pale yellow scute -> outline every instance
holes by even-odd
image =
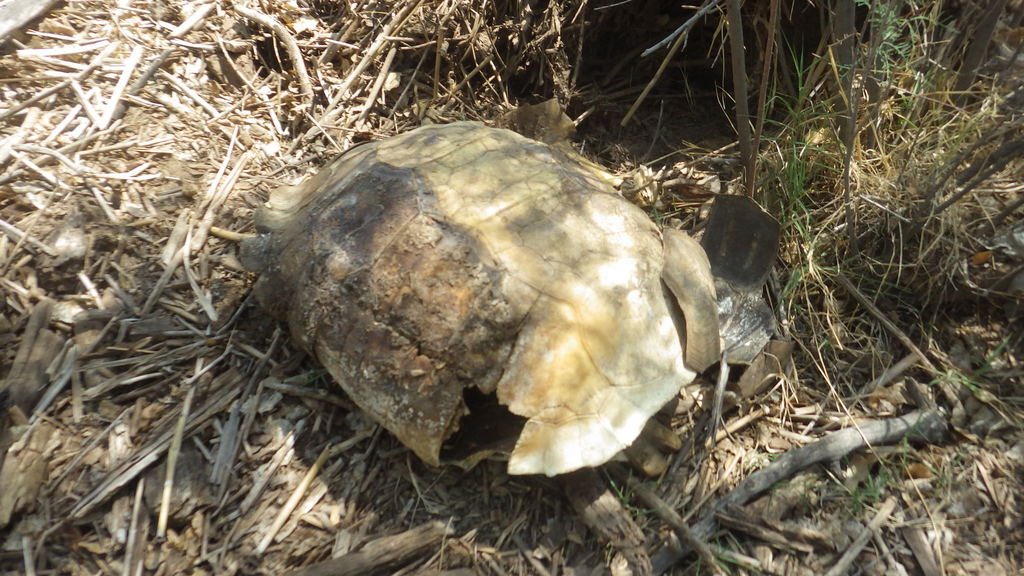
[[[663,258],[660,235],[647,216],[616,194],[597,173],[555,150],[506,131],[484,129],[474,122],[443,126],[446,146],[434,141],[437,133],[428,128],[408,135],[432,144],[418,147],[407,141],[383,142],[377,152],[380,160],[399,167],[416,167],[436,194],[437,208],[443,217],[473,234],[499,266],[507,270],[507,290],[529,314],[497,389],[498,399],[514,413],[530,418],[510,459],[509,472],[517,474],[540,473],[553,475],[604,463],[636,439],[647,420],[695,376],[683,363],[679,338],[666,308],[660,278]],[[428,157],[408,153],[427,150]]]
[[[678,303],[685,319],[685,359],[688,366],[700,373],[719,360],[721,350],[718,320],[718,311],[714,280],[707,255],[697,241],[679,230],[665,229],[663,233],[663,242],[667,263],[663,272],[663,279]]]

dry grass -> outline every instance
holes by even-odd
[[[271,3],[255,15],[228,2],[140,3],[82,0],[54,9],[0,56],[0,338],[10,411],[0,443],[7,455],[0,477],[0,529],[0,573],[282,573],[440,518],[453,533],[396,571],[407,575],[467,566],[481,574],[584,573],[605,568],[611,555],[571,512],[555,482],[506,476],[501,463],[487,462],[469,472],[427,468],[359,415],[313,363],[303,358],[247,298],[251,279],[235,258],[238,239],[252,233],[252,211],[274,186],[297,181],[343,149],[428,122],[494,118],[529,96],[572,102],[588,153],[621,169],[661,156],[632,178],[662,188],[638,194],[660,218],[696,220],[716,181],[737,177],[735,153],[705,111],[700,87],[686,96],[656,90],[625,131],[616,128],[659,61],[633,69],[636,52],[606,54],[591,46],[595,26],[631,45],[632,36],[662,37],[651,14],[592,12],[584,4],[552,2],[536,13],[517,13],[515,5],[441,1]],[[957,434],[946,446],[880,448],[798,476],[745,509],[774,530],[802,530],[814,553],[790,549],[734,525],[715,537],[716,551],[735,573],[823,574],[864,533],[870,540],[857,562],[868,573],[926,573],[929,560],[947,574],[1006,574],[1024,571],[1021,505],[1024,462],[1021,302],[1004,284],[1022,263],[994,248],[993,239],[1020,221],[1020,154],[935,215],[920,206],[936,183],[936,206],[970,183],[970,167],[1021,136],[1018,63],[978,87],[991,92],[963,104],[946,90],[956,77],[922,67],[887,77],[892,96],[867,104],[852,167],[858,247],[849,246],[834,111],[797,106],[784,125],[766,128],[761,161],[761,199],[784,224],[786,241],[772,295],[785,334],[796,344],[795,364],[727,417],[726,430],[705,457],[680,457],[656,493],[687,519],[777,455],[858,420],[903,414],[914,392],[948,409]],[[669,536],[660,521],[636,510],[652,549]],[[908,354],[907,340],[923,351],[896,374],[885,372]],[[680,574],[707,573],[689,560],[673,569]],[[878,306],[874,313],[854,298],[851,287]],[[684,432],[695,412],[676,419]],[[584,53],[608,59],[584,64]],[[692,118],[672,113],[691,105]]]
[[[1019,529],[1020,521],[1006,506],[1020,498],[1018,457],[1022,419],[1020,358],[1024,348],[1019,294],[1007,282],[1021,271],[1019,258],[993,249],[999,236],[1020,222],[1022,159],[1014,147],[1021,137],[1019,87],[1024,69],[1018,61],[993,59],[987,66],[991,77],[964,106],[963,95],[948,91],[955,74],[936,64],[953,43],[925,22],[890,22],[921,39],[900,62],[929,62],[927,67],[876,68],[873,74],[886,98],[867,102],[860,111],[859,140],[850,157],[855,231],[850,232],[842,186],[842,148],[833,107],[819,97],[813,108],[795,109],[770,139],[775,152],[763,156],[762,192],[787,224],[789,279],[779,290],[780,304],[797,347],[798,395],[839,414],[879,414],[897,410],[917,394],[947,407],[959,438],[944,449],[871,456],[872,462],[854,462],[837,481],[836,502],[822,509],[834,515],[851,501],[871,504],[894,492],[903,495],[902,523],[927,527],[943,542],[937,568],[951,574],[1020,571],[1019,538],[1007,532]],[[800,93],[820,88],[820,61],[810,64]],[[1000,462],[1001,488],[985,479],[994,462]]]

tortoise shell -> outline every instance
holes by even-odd
[[[635,440],[649,418],[696,375],[683,359],[685,332],[662,278],[665,251],[658,227],[638,208],[621,197],[602,176],[578,156],[507,131],[469,121],[426,127],[347,151],[302,185],[276,191],[256,217],[263,234],[243,245],[243,262],[261,275],[254,288],[258,302],[286,324],[295,342],[316,357],[357,405],[429,464],[437,465],[442,444],[456,431],[467,410],[464,395],[469,388],[492,395],[511,412],[527,419],[509,458],[509,473],[554,475],[605,462]],[[714,316],[713,295],[697,294],[707,315]]]

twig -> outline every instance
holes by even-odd
[[[200,6],[178,26],[171,31],[168,35],[168,39],[175,39],[185,35],[201,22],[207,16],[209,12],[218,5],[211,1]]]
[[[344,109],[337,107],[348,99],[350,88],[371,63],[383,47],[387,44],[413,11],[420,6],[423,0],[409,0],[382,29],[370,45],[363,53],[361,59],[352,69],[335,91],[336,96],[312,128],[307,131],[303,138],[309,139],[324,131],[319,126],[332,124]]]
[[[292,430],[282,439],[281,444],[267,463],[261,466],[252,477],[252,484],[244,498],[237,506],[237,519],[232,525],[225,538],[223,550],[228,550],[247,529],[254,524],[259,515],[257,511],[252,514],[250,512],[273,478],[277,470],[291,461],[295,454],[295,440],[303,433],[305,420],[300,420]],[[227,503],[228,490],[224,489],[218,501],[218,505],[215,511],[220,512]],[[254,407],[251,412],[256,412]]]
[[[711,444],[713,447],[717,440],[718,427],[722,419],[723,405],[728,378],[730,370],[729,368],[727,351],[723,349],[721,355],[718,378],[717,378],[708,428],[708,436],[711,440]]]
[[[760,517],[742,507],[734,506],[715,514],[719,522],[726,528],[743,532],[765,542],[787,550],[805,553],[812,553],[816,547],[829,547],[832,543],[831,539],[820,533],[810,529],[794,527],[784,524],[776,519]]]
[[[744,168],[745,189],[748,196],[752,196],[755,183],[755,162],[753,150],[748,102],[748,81],[746,71],[746,65],[742,18],[741,13],[741,0],[728,0],[727,8],[728,32],[729,39],[733,86],[733,97],[736,108],[736,127],[738,136],[740,152]]]
[[[357,120],[357,124],[363,122],[368,118],[379,95],[384,85],[393,62],[398,50],[396,47],[392,47],[386,56],[383,64],[376,80],[372,86],[366,98],[364,108]]]
[[[58,56],[80,54],[97,50],[109,45],[110,41],[106,39],[100,39],[83,43],[51,48],[30,48],[17,50],[16,54],[20,58],[38,58],[46,56]]]
[[[896,501],[893,497],[889,497],[882,505],[867,527],[865,527],[850,546],[836,563],[824,576],[840,576],[846,573],[853,562],[867,544],[874,534],[889,517],[895,509],[896,505]]]
[[[300,398],[305,398],[319,402],[328,403],[352,411],[359,410],[356,406],[344,396],[331,393],[327,391],[309,386],[290,384],[276,380],[267,380],[262,384],[265,388]]]
[[[552,576],[552,574],[535,556],[529,549],[526,544],[518,533],[513,533],[512,538],[519,550],[521,555],[539,576]]]
[[[857,74],[857,42],[855,22],[856,16],[856,8],[854,0],[841,0],[835,3],[835,10],[833,34],[838,53],[838,66],[841,76],[843,104],[845,108],[839,116],[842,123],[839,131],[844,148],[841,180],[843,189],[846,230],[849,248],[854,253],[859,252],[852,189],[852,164],[856,143],[860,96],[862,88],[854,85]]]
[[[722,0],[706,0],[703,6],[691,17],[669,35],[656,44],[647,49],[641,53],[641,57],[646,57],[658,50],[666,46],[679,36],[684,34],[695,25],[698,20],[719,4]]]
[[[1005,124],[1001,124],[981,135],[975,142],[952,158],[946,161],[942,168],[930,179],[931,186],[922,196],[927,200],[924,206],[932,206],[940,191],[962,163],[982,148],[1014,131],[1024,127],[1024,117],[1015,121]]]
[[[275,329],[267,352],[260,357],[257,364],[250,377],[243,395],[243,400],[248,400],[248,391],[254,388],[256,391],[249,408],[239,426],[234,431],[233,437],[222,438],[217,458],[211,473],[211,481],[220,486],[220,492],[218,500],[222,503],[228,489],[228,474],[240,448],[242,439],[249,435],[262,392],[262,384],[257,384],[257,379],[261,378],[266,367],[274,353],[280,340],[281,333],[280,329]],[[229,420],[238,421],[238,415],[243,407],[236,405],[229,416]],[[239,309],[245,308],[243,304]]]
[[[860,394],[865,395],[869,394],[875,390],[886,385],[917,364],[922,359],[917,352],[911,352],[900,360],[894,365],[884,370],[880,376],[870,382],[861,389]]]
[[[779,11],[780,0],[770,0],[769,15],[769,20],[764,49],[761,75],[757,98],[757,116],[752,143],[752,150],[756,151],[760,149],[760,141],[767,112],[765,108],[769,86],[775,47],[775,40],[778,33]],[[756,165],[758,154],[754,153],[751,157],[754,164],[751,168],[751,172],[756,174]],[[752,178],[747,187],[747,195],[752,197],[754,190]]]
[[[250,150],[242,153],[231,170],[215,191],[211,187],[211,192],[204,200],[205,205],[203,215],[198,227],[192,248],[192,252],[196,252],[204,246],[215,219],[220,209],[232,191],[251,159],[255,156],[255,152]],[[237,138],[237,130],[232,136]],[[226,158],[230,159],[230,150]]]
[[[1012,160],[1024,154],[1024,137],[1005,142],[984,160],[986,167],[978,173],[968,182],[933,209],[930,215],[934,216],[939,214],[976,188],[987,179],[1004,168]]]
[[[244,515],[250,511],[273,479],[276,472],[281,466],[290,463],[295,454],[296,439],[302,436],[305,429],[305,421],[300,421],[295,426],[281,441],[278,448],[268,461],[257,470],[252,479],[252,484],[242,501],[238,504],[237,509],[240,515]],[[225,541],[229,544],[233,542],[232,535],[239,531],[233,528],[229,536]],[[235,526],[240,525],[245,518],[241,516]]]
[[[52,248],[44,243],[39,241],[2,219],[0,219],[0,232],[2,232],[17,242],[25,242],[37,248],[50,256],[56,256],[57,252]]]
[[[242,155],[226,182],[222,183],[221,179],[227,169],[237,140],[238,127],[234,131],[223,161],[220,166],[200,206],[203,216],[193,245],[189,247],[198,250],[205,242],[209,229],[212,225],[216,211],[226,198],[248,160],[248,152]],[[169,238],[164,254],[174,254],[166,263],[164,270],[152,289],[140,312],[143,316],[148,314],[156,304],[177,268],[185,259],[184,249],[178,244],[184,242],[184,233],[180,238],[176,237]],[[173,250],[168,247],[174,245]]]
[[[0,141],[0,168],[7,162],[11,155],[11,151],[21,142],[23,138],[29,134],[31,129],[38,125],[41,114],[40,110],[36,108],[31,108],[26,113],[21,124],[13,133]]]
[[[620,122],[620,126],[624,126],[628,123],[655,86],[675,55],[685,44],[687,38],[687,34],[681,34],[677,38],[660,64],[658,69],[642,90],[641,93],[633,103]]]
[[[834,432],[811,444],[789,451],[768,466],[752,474],[703,513],[700,520],[692,526],[695,536],[706,540],[712,536],[717,527],[716,514],[730,506],[741,506],[764,493],[777,483],[815,464],[836,460],[854,451],[868,447],[893,443],[906,439],[919,440],[932,443],[937,442],[946,434],[948,427],[944,419],[936,412],[928,410],[917,410],[900,417],[867,422]],[[684,546],[678,549],[663,548],[652,558],[655,572],[661,574],[690,552],[690,548]]]
[[[647,96],[668,69],[673,57],[686,45],[687,34],[679,34],[669,50],[662,59],[662,64],[660,64],[654,74],[640,92],[640,95],[634,100],[632,105],[618,125],[623,126],[627,125],[640,108]],[[683,26],[692,22],[696,22],[696,16],[692,16]],[[718,4],[717,0],[714,4]]]
[[[10,155],[20,162],[20,163],[34,172],[53,187],[56,188],[61,188],[65,186],[55,175],[43,169],[34,162],[14,149],[10,150]]]
[[[117,131],[120,128],[116,124],[104,130],[99,130],[91,129],[83,136],[57,150],[60,154],[67,156],[76,154],[86,145],[105,136],[109,135]],[[80,153],[83,155],[93,153],[94,149]],[[131,146],[139,146],[137,142]],[[125,104],[122,102],[122,109]]]
[[[642,575],[651,574],[651,561],[646,547],[643,533],[632,517],[606,483],[594,470],[588,468],[560,476],[559,480],[570,503],[585,525],[597,536],[598,540],[610,543],[628,563],[633,574]]]
[[[51,157],[67,168],[74,174],[79,176],[92,171],[88,168],[75,162],[59,151],[50,149],[42,146],[26,144],[17,144],[12,147],[13,150],[35,154],[43,154]],[[36,164],[43,164],[41,161]]]
[[[940,568],[937,556],[932,548],[929,544],[928,539],[921,527],[911,526],[907,526],[901,531],[921,569],[925,576],[944,576],[945,572]]]
[[[50,132],[44,139],[39,142],[39,146],[50,146],[60,135],[64,133],[73,122],[79,118],[79,115],[82,111],[82,105],[76,104],[66,111],[64,117]],[[0,157],[0,164],[4,160]],[[130,141],[135,141],[135,138],[131,138]]]
[[[186,235],[182,250],[182,267],[189,285],[192,289],[196,299],[200,306],[207,316],[209,323],[217,323],[220,318],[213,304],[208,291],[204,291],[199,285],[192,270],[190,255],[192,246],[192,235],[190,230]]]
[[[72,89],[82,106],[84,112],[94,126],[100,126],[101,118],[92,103],[90,96],[95,91],[91,90],[88,94],[83,90],[81,85],[78,81],[73,79],[70,84]]]
[[[717,563],[714,555],[706,543],[692,531],[683,518],[671,507],[658,496],[635,479],[630,476],[625,479],[629,487],[652,511],[675,531],[680,540],[695,550],[712,574],[722,576],[723,572]]]
[[[148,513],[144,506],[145,477],[137,482],[132,508],[128,533],[124,548],[125,552],[122,564],[122,576],[128,576],[137,573],[136,569],[142,564],[143,558],[136,554],[142,551],[142,538],[140,534],[140,522],[143,515]]]
[[[334,107],[344,99],[348,90],[370,64],[378,53],[415,9],[419,7],[423,0],[408,1],[404,6],[381,31],[363,54],[359,63],[351,70],[337,90],[339,96],[335,101]],[[327,117],[332,110],[327,109],[322,117]]]
[[[954,92],[962,92],[954,100],[959,104],[963,104],[967,97],[966,91],[971,86],[986,55],[1001,15],[1004,13],[1008,0],[994,0],[994,1],[982,3],[981,6],[986,6],[977,23],[970,32],[969,36],[970,40],[954,86]]]
[[[295,70],[300,85],[300,89],[307,101],[308,108],[312,109],[314,94],[312,84],[309,77],[301,51],[295,39],[285,26],[272,17],[242,4],[235,3],[231,6],[238,14],[263,26],[270,29],[284,45]]]
[[[909,576],[906,569],[895,557],[888,543],[880,532],[875,532],[873,536],[873,541],[876,547],[880,550],[888,568],[888,573],[897,576]]]
[[[51,479],[44,488],[44,494],[49,495],[59,488],[67,477],[76,471],[81,462],[100,442],[105,440],[116,426],[123,424],[125,418],[129,409],[126,408],[112,420],[109,425],[93,437],[77,451],[75,455],[69,462],[56,479]]]
[[[138,450],[128,459],[109,472],[105,478],[87,494],[81,498],[69,513],[64,516],[65,520],[81,519],[126,484],[143,472],[159,458],[169,448],[174,432],[173,427],[163,431],[142,448]],[[216,388],[216,392],[185,426],[184,434],[190,434],[200,429],[235,399],[240,391],[238,385],[241,377],[233,368],[214,379],[210,386]],[[57,524],[54,528],[61,526]]]
[[[77,371],[78,351],[72,340],[65,341],[62,352],[53,360],[60,359],[60,365],[52,381],[36,404],[31,413],[30,422],[33,422],[42,416],[56,398],[61,393]]]
[[[262,555],[270,545],[293,511],[327,460],[330,453],[331,445],[329,444],[323,448],[321,453],[302,479],[278,514],[271,526],[266,532],[255,550],[257,555]]]
[[[108,45],[91,61],[89,65],[75,76],[42,91],[34,96],[15,106],[0,113],[0,120],[7,118],[34,104],[43,100],[67,87],[83,80],[103,64],[105,59],[119,46],[119,42],[113,42]]]
[[[382,537],[367,544],[362,550],[290,572],[286,576],[373,576],[378,574],[391,573],[397,566],[407,563],[418,556],[441,544],[444,539],[453,534],[452,529],[441,522],[435,520],[393,536]]]
[[[364,8],[365,3],[369,0],[358,0],[357,2],[345,3],[339,5],[346,10],[347,15],[343,18],[349,22],[344,29],[339,30],[332,34],[327,46],[318,59],[319,64],[324,65],[333,60],[339,48],[343,46],[347,46],[354,49],[358,49],[358,47],[348,42],[352,34],[362,23],[362,19],[359,14]]]
[[[629,121],[657,83],[672,59],[686,44],[689,29],[693,27],[698,20],[719,4],[722,0],[706,0],[704,5],[692,16],[671,34],[656,44],[641,53],[641,57],[645,57],[662,48],[671,42],[672,44],[654,75],[649,81],[620,122],[620,126],[625,126]]]
[[[836,277],[842,287],[861,304],[882,324],[884,328],[896,337],[905,347],[918,356],[921,364],[934,376],[940,376],[941,374],[937,367],[927,358],[922,350],[897,326],[845,277],[840,271]],[[952,408],[951,421],[956,425],[960,425],[966,417],[965,409],[955,389],[948,379],[939,378],[939,386],[943,395]],[[923,393],[914,393],[921,400],[927,401]]]
[[[883,327],[895,337],[908,349],[919,357],[922,364],[933,374],[940,373],[937,368],[911,339],[872,302],[849,281],[843,273],[836,273],[836,278],[840,285],[874,317],[881,323]]]
[[[174,273],[183,260],[183,255],[182,250],[179,246],[174,252],[174,255],[166,265],[161,275],[153,287],[150,293],[139,312],[139,316],[146,316],[150,313],[162,294]]]
[[[237,125],[232,132],[224,158],[217,171],[199,206],[199,210],[205,214],[216,201],[222,178],[227,171],[234,150],[238,143],[238,136],[239,130]]]
[[[155,57],[146,69],[132,85],[126,90],[126,95],[133,96],[139,93],[146,85],[174,52],[174,48],[162,51],[156,58]],[[113,115],[112,120],[120,119],[127,109],[126,103],[122,100],[116,107]]]
[[[216,118],[221,113],[209,103],[199,94],[176,76],[162,70],[157,72],[162,78],[166,80],[176,89],[201,107],[212,118]]]
[[[180,452],[186,422],[188,421],[197,386],[197,380],[193,379],[192,383],[189,387],[182,405],[180,414],[176,424],[168,451],[164,482],[162,488],[156,535],[158,539],[163,539],[165,536],[174,484],[174,478],[178,456]],[[202,358],[197,358],[197,372],[201,370]]]
[[[496,57],[496,53],[491,53],[482,59],[470,72],[465,74],[461,80],[452,88],[448,92],[448,101],[441,107],[440,111],[445,112],[454,105],[458,101],[455,97],[471,80],[485,68],[489,66]]]
[[[124,95],[132,74],[140,61],[142,56],[143,50],[142,46],[136,45],[128,57],[124,60],[122,72],[114,89],[106,108],[97,125],[98,129],[102,130],[107,128],[117,115],[121,100]]]
[[[189,420],[191,408],[199,379],[216,366],[231,353],[230,344],[220,356],[203,367],[203,357],[196,358],[196,372],[183,383],[190,387],[182,404],[181,412],[174,429],[168,453],[166,472],[163,488],[157,530],[157,537],[163,539],[165,534],[174,482],[174,477],[177,460],[184,437],[186,426]]]
[[[712,444],[717,444],[725,439],[727,436],[735,434],[742,429],[763,417],[766,413],[761,409],[756,409],[732,421],[723,428],[718,430]]]
[[[173,260],[175,255],[181,247],[184,241],[185,236],[189,228],[189,215],[188,211],[181,211],[173,227],[168,235],[167,240],[158,260],[165,266],[169,266]]]
[[[997,214],[991,221],[992,230],[995,232],[1011,214],[1015,212],[1023,206],[1024,206],[1024,195],[1021,195],[1016,201],[1012,202]]]

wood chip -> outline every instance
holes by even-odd
[[[25,328],[15,359],[7,376],[0,385],[0,390],[6,393],[12,405],[19,407],[25,414],[30,414],[43,393],[49,380],[46,371],[62,348],[62,338],[48,328],[53,303],[45,298],[34,307]]]
[[[1,455],[2,459],[0,466],[0,486],[4,486],[0,493],[0,529],[6,528],[16,514],[22,513],[36,505],[36,497],[49,475],[49,441],[55,430],[53,426],[46,422],[40,422],[24,432],[21,438],[12,444],[5,454]]]
[[[407,563],[415,558],[440,545],[443,539],[451,535],[453,531],[442,522],[432,521],[397,535],[383,537],[370,542],[362,550],[316,564],[288,573],[287,576],[373,576],[392,572],[394,568]]]
[[[15,32],[46,13],[61,0],[9,0],[0,5],[0,43],[4,42]]]

